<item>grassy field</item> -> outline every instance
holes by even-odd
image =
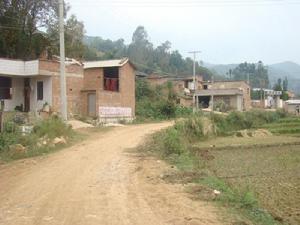
[[[205,116],[195,115],[184,120],[176,121],[175,126],[166,130],[153,135],[141,148],[144,151],[151,152],[173,164],[179,169],[178,174],[167,176],[167,181],[176,182],[193,183],[191,192],[200,199],[216,202],[229,212],[229,224],[244,224],[275,225],[287,224],[296,225],[300,224],[300,118],[291,117],[280,112],[268,113],[257,111],[242,113],[235,112],[226,116],[212,115]],[[221,191],[220,195],[214,195],[214,190]]]
[[[296,136],[300,136],[300,119],[299,117],[297,118],[285,118],[281,119],[275,123],[266,124],[262,127],[267,129],[270,131],[275,134],[287,134]]]
[[[294,225],[300,224],[300,144],[280,147],[260,147],[241,149],[236,148],[220,150],[211,150],[205,154],[202,160],[209,159],[206,165],[215,174],[213,175],[223,180],[232,187],[237,187],[241,190],[251,190],[258,199],[262,207],[267,210],[277,221],[284,222]],[[275,141],[278,137],[273,137]],[[211,155],[208,159],[207,154]]]

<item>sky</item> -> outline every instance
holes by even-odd
[[[135,29],[140,25],[144,26],[152,43],[156,46],[167,40],[172,43],[172,50],[179,50],[184,57],[189,56],[189,51],[196,50],[202,51],[197,56],[197,60],[217,64],[239,63],[244,61],[255,62],[262,60],[266,65],[286,61],[293,61],[300,64],[300,0],[97,0],[66,0],[71,6],[70,14],[75,14],[79,20],[84,22],[87,36],[99,36],[105,39],[117,40],[122,37],[128,45],[131,41],[132,35]]]

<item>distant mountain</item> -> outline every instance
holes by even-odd
[[[283,79],[287,76],[289,83],[289,89],[293,91],[298,94],[300,94],[300,65],[296,63],[289,61],[268,65],[269,74],[269,78],[272,86],[279,78]],[[234,69],[239,64],[216,64],[204,63],[204,67],[205,66],[216,73],[220,75],[227,76],[228,78],[227,74],[230,69]]]
[[[285,62],[269,65],[269,71],[271,75],[272,76],[278,78],[279,78],[283,76],[287,76],[288,78],[295,79],[300,79],[300,65],[299,65],[296,63],[288,61]]]
[[[283,79],[287,76],[289,83],[288,85],[290,90],[294,91],[295,93],[300,94],[300,65],[296,63],[288,61],[285,62],[269,65],[269,78],[272,84],[274,84],[279,78]]]
[[[213,72],[219,74],[217,75],[228,77],[227,74],[230,69],[233,69],[239,65],[237,64],[216,64],[204,63],[203,65],[209,69]]]

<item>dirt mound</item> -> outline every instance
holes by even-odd
[[[272,136],[272,133],[269,131],[265,129],[259,129],[255,130],[241,130],[236,132],[235,135],[237,137],[249,138],[254,137],[263,137]]]
[[[272,136],[272,133],[269,131],[265,129],[257,129],[259,130],[255,130],[253,133],[253,137],[259,137]]]

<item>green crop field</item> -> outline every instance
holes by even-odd
[[[262,207],[269,211],[274,218],[281,222],[296,225],[300,224],[300,145],[288,145],[290,146],[272,147],[259,147],[242,149],[238,148],[218,150],[217,149],[209,151],[213,159],[208,162],[208,167],[215,172],[216,176],[224,180],[231,185],[243,189],[248,188],[255,193]],[[255,138],[251,140],[255,143]],[[276,136],[272,139],[277,140]]]

